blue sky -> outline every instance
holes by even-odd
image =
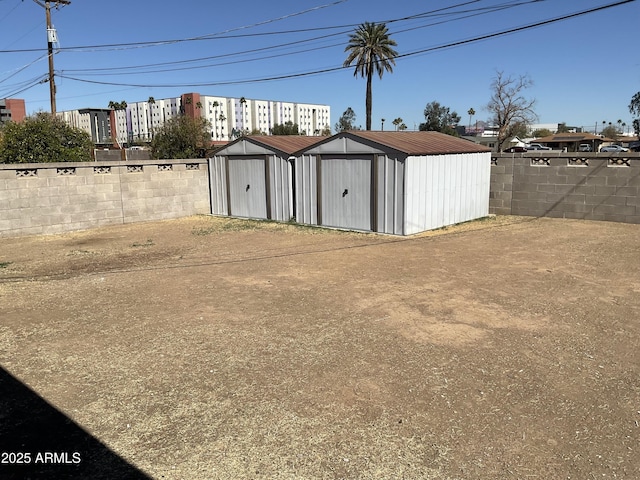
[[[174,2],[71,0],[71,4],[52,10],[52,22],[58,32],[60,51],[54,56],[58,111],[90,107],[105,108],[110,100],[131,102],[179,96],[184,93],[328,104],[332,111],[332,127],[347,106],[355,110],[357,124],[365,126],[365,80],[353,77],[353,69],[341,69],[348,33],[364,21],[386,21],[400,55],[392,73],[373,83],[373,128],[379,130],[382,118],[386,119],[385,129],[392,128],[391,121],[400,116],[411,130],[424,120],[424,105],[435,100],[461,114],[463,124],[469,123],[468,108],[476,110],[474,121],[489,118],[485,107],[491,95],[490,84],[498,70],[513,76],[528,75],[535,83],[524,95],[535,100],[539,123],[563,122],[592,129],[603,121],[632,123],[627,107],[632,96],[640,90],[640,61],[637,54],[637,33],[640,17],[640,0],[532,28],[456,46],[446,46],[613,4],[617,0],[442,0],[434,3],[415,0],[342,0],[217,2],[194,0]],[[45,9],[32,0],[0,0],[0,97],[25,98],[28,113],[50,109],[49,85],[36,83],[47,75]]]

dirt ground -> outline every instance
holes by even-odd
[[[640,225],[515,217],[494,217],[409,238],[401,238],[200,216],[180,220],[117,226],[63,235],[0,239],[0,478],[312,479],[640,479]],[[31,461],[18,463],[19,452],[30,454]]]

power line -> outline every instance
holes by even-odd
[[[163,88],[196,87],[235,85],[253,83],[261,83],[273,81],[291,79],[323,74],[329,73],[351,68],[352,67],[335,66],[337,67],[328,67],[312,71],[251,79],[211,82],[176,84],[141,84],[112,82],[89,80],[59,74],[60,77],[80,82],[104,85],[126,86],[144,88]],[[400,55],[396,58],[401,59],[464,45],[539,27],[619,6],[636,1],[637,0],[622,0],[617,2],[554,18],[493,33],[422,49]]]
[[[279,31],[250,33],[251,34],[228,35],[227,33],[260,25],[267,23],[271,23],[280,19],[302,14],[315,9],[311,9],[264,22],[247,26],[199,36],[180,39],[169,39],[165,40],[96,45],[75,46],[60,48],[60,51],[69,52],[88,51],[93,52],[102,51],[119,50],[150,47],[155,46],[162,46],[194,41],[200,41],[245,38],[279,35],[297,33],[304,33],[314,31],[324,31],[334,29],[351,29],[360,25],[360,23],[348,24],[324,27],[317,27]],[[470,4],[479,2],[483,0],[470,0],[465,2],[409,16],[394,19],[378,20],[377,23],[384,23],[388,24],[415,19],[427,18],[431,16],[441,16],[443,11],[450,10]],[[508,8],[525,4],[536,3],[549,0],[528,0],[504,4],[499,8]],[[42,49],[17,49],[13,50],[0,50],[0,53],[22,53],[38,51]],[[346,30],[316,38],[323,38],[348,33],[352,30]],[[496,7],[485,7],[477,10],[496,9]],[[446,15],[453,15],[464,12],[451,12]]]
[[[63,70],[67,73],[118,71],[121,76],[123,70],[137,70],[131,74],[138,75],[150,73],[159,73],[171,70],[153,70],[141,71],[142,69],[155,66],[174,65],[179,65],[196,62],[256,53],[299,44],[313,42],[319,40],[326,40],[330,37],[348,34],[352,30],[345,30],[336,33],[264,47],[200,58],[151,64],[120,67],[111,67],[95,69],[81,69]],[[395,34],[432,26],[485,14],[504,9],[548,0],[531,0],[501,4],[494,6],[456,12],[438,13],[444,10],[455,8],[476,2],[480,0],[473,0],[459,4],[410,16],[385,21],[385,23],[392,23],[417,18],[426,18],[430,16],[457,15],[470,12],[478,12],[453,19],[444,20],[401,30],[397,30],[391,33]],[[184,70],[206,68],[243,63],[258,61],[309,52],[324,48],[330,48],[344,45],[340,42],[320,47],[315,47],[286,53],[270,55],[263,57],[213,64],[183,68]],[[339,27],[319,27],[322,29]],[[318,30],[314,28],[305,31]],[[298,33],[302,30],[294,30]]]
[[[121,47],[128,47],[137,48],[155,46],[160,46],[193,41],[211,40],[220,39],[256,36],[261,34],[227,35],[224,34],[231,32],[255,27],[271,23],[333,6],[349,0],[339,0],[332,3],[308,9],[302,11],[257,23],[226,30],[222,32],[207,34],[195,37],[154,41],[137,42],[81,46],[67,47],[60,50],[65,51],[92,50],[97,49],[110,48],[121,49]],[[41,49],[18,49],[14,50],[0,50],[0,53],[21,53],[37,51]],[[300,32],[305,32],[311,29],[301,29]],[[328,27],[332,29],[338,27]]]
[[[38,85],[42,84],[47,83],[48,79],[48,75],[40,75],[40,76],[30,80],[22,83],[20,87],[16,87],[17,89],[10,91],[0,96],[0,97],[5,98],[9,98],[20,94]]]
[[[2,17],[0,19],[0,23],[4,21],[13,11],[17,9],[17,7],[21,4],[19,3],[15,3],[17,4]]]

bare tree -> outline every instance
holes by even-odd
[[[525,98],[523,92],[534,84],[527,75],[521,75],[517,77],[507,76],[502,71],[498,71],[491,85],[492,95],[487,107],[492,117],[491,120],[498,129],[497,147],[500,152],[505,142],[514,135],[515,130],[523,125],[531,125],[538,117],[533,108],[536,100]]]
[[[629,112],[637,118],[633,119],[632,124],[636,135],[640,136],[640,91],[634,94],[628,106]]]

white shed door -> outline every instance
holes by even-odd
[[[233,216],[266,219],[267,217],[267,201],[265,179],[265,159],[246,159],[229,159],[229,173],[230,214]]]
[[[327,158],[323,156],[321,160],[321,202],[322,224],[328,226],[359,230],[371,230],[372,192],[372,158]]]

